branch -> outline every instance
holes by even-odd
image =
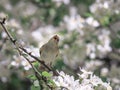
[[[5,31],[8,36],[8,37],[13,44],[14,44],[20,55],[21,56],[23,56],[28,62],[31,66],[35,74],[35,75],[40,82],[41,78],[49,88],[51,90],[52,90],[52,87],[51,86],[47,84],[46,79],[47,78],[45,78],[39,74],[38,70],[34,67],[27,57],[24,56],[21,51],[22,51],[28,55],[33,58],[40,63],[46,68],[49,70],[47,71],[52,71],[54,75],[58,75],[58,73],[47,66],[44,62],[33,55],[24,48],[23,49],[22,45],[20,45],[17,41],[17,39],[16,41],[8,31],[5,26],[4,27],[5,21],[7,19],[3,18],[2,22],[1,20],[0,23],[1,25],[4,31]],[[40,86],[41,86],[41,85],[40,84]]]
[[[43,61],[39,59],[33,55],[32,56],[31,52],[27,52],[27,50],[25,48],[21,47],[19,47],[20,49],[33,58],[40,63],[50,71],[52,71],[52,69],[47,66],[44,62],[45,61]]]
[[[28,58],[23,55],[22,55],[28,62],[31,66],[37,79],[39,80],[39,84],[41,87],[42,88],[41,84],[40,83],[41,78],[45,83],[46,85],[47,86],[52,90],[52,87],[51,86],[47,84],[46,79],[47,78],[42,78],[44,77],[40,75],[38,71],[37,69],[36,71],[36,69],[29,60]]]
[[[14,44],[20,55],[21,55],[21,51],[19,50],[21,50],[31,57],[33,58],[45,67],[48,71],[52,71],[54,75],[58,75],[58,73],[56,71],[52,70],[53,69],[49,67],[44,63],[45,62],[39,59],[35,56],[30,53],[32,52],[28,52],[24,47],[23,49],[22,45],[20,45],[17,41],[17,39],[16,41],[8,31],[5,26],[4,27],[5,21],[7,19],[3,18],[2,22],[1,20],[0,23],[3,29],[8,36],[8,37],[13,44]]]

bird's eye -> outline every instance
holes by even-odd
[[[54,39],[57,39],[57,37],[54,37]]]
[[[54,39],[58,41],[59,41],[59,40],[58,36],[55,36]]]

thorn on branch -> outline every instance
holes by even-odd
[[[15,40],[12,40],[14,44],[16,43],[17,39],[13,39]]]
[[[27,53],[30,55],[33,53],[31,52]]]
[[[3,18],[3,19],[2,23],[5,24],[6,18]]]
[[[6,18],[5,16],[0,22],[1,24],[5,24]]]

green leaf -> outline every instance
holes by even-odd
[[[116,48],[120,48],[120,39],[119,38],[115,38],[114,40],[113,38],[111,45],[112,43],[112,46]]]
[[[87,17],[92,17],[93,15],[92,14],[88,12],[89,13],[85,13],[84,16]]]
[[[27,77],[31,79],[32,80],[36,80],[37,79],[35,75],[28,75]]]
[[[38,68],[39,67],[39,63],[36,61],[37,62],[33,62],[34,67]]]
[[[42,71],[42,76],[47,77],[51,77],[53,75],[51,74],[46,71],[44,71],[43,73]]]
[[[110,17],[108,16],[104,16],[101,20],[100,18],[100,23],[104,26],[108,25],[110,22]]]
[[[54,87],[55,86],[55,82],[52,80],[48,80],[48,84]]]
[[[40,87],[35,87],[33,84],[31,87],[31,90],[41,90]]]

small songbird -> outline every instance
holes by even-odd
[[[39,51],[40,51],[40,55],[41,59],[42,60],[46,63],[44,64],[50,65],[54,63],[57,56],[58,56],[59,52],[58,44],[59,40],[59,37],[56,35],[54,35],[48,42],[41,47]]]

